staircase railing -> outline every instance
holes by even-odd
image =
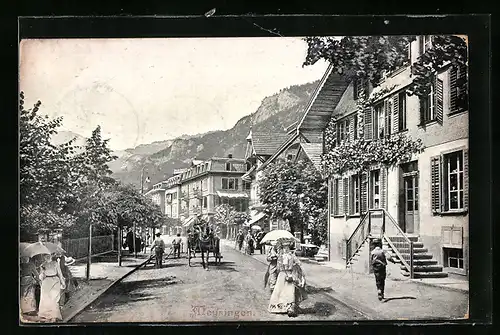
[[[371,212],[367,212],[362,218],[360,222],[354,231],[346,242],[346,267],[351,261],[354,256],[361,247],[365,241],[369,236],[371,228],[370,213]]]
[[[346,242],[346,266],[348,266],[365,241],[370,237],[376,237],[383,238],[390,246],[403,265],[408,271],[413,279],[413,242],[409,239],[389,213],[384,209],[370,209],[361,219],[358,225]],[[405,250],[408,249],[408,253],[401,253],[400,250]],[[390,224],[386,223],[388,217]],[[395,243],[400,246],[396,247]],[[389,234],[393,239],[389,238]]]

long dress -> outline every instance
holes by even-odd
[[[34,263],[29,262],[21,264],[21,275],[20,306],[22,314],[35,312],[37,308],[36,304],[35,291],[37,282],[38,274]]]
[[[270,299],[268,310],[271,313],[284,313],[295,312],[299,304],[308,297],[305,291],[306,280],[298,259],[293,253],[289,252],[279,256],[278,263],[278,275],[274,289]],[[291,278],[291,280],[287,280],[287,278]]]
[[[40,276],[41,282],[41,293],[38,317],[50,320],[54,319],[58,320],[62,320],[59,302],[62,291],[62,286],[65,282],[62,272],[57,261],[52,261],[42,265]]]

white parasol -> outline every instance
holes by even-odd
[[[258,230],[262,230],[262,228],[261,227],[257,225],[253,225],[251,228],[251,229]]]
[[[269,243],[275,241],[279,239],[286,239],[295,241],[300,242],[299,240],[292,235],[289,231],[283,230],[273,230],[265,235],[261,241],[260,244]]]

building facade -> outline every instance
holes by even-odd
[[[291,136],[286,132],[256,132],[251,130],[247,138],[247,145],[245,158],[249,168],[246,174],[242,176],[243,180],[250,184],[250,220],[247,226],[258,225],[265,231],[277,229],[289,229],[287,221],[268,218],[263,211],[264,207],[259,198],[259,182],[263,169],[280,148],[290,141]],[[293,154],[295,149],[291,149],[289,154]],[[280,157],[283,155],[280,152]]]
[[[388,220],[395,222],[403,233],[423,245],[420,249],[421,255],[429,255],[429,271],[422,274],[428,277],[441,276],[451,273],[467,276],[469,264],[468,251],[468,118],[467,92],[459,91],[457,81],[466,80],[466,69],[446,66],[438,73],[428,96],[422,97],[407,94],[407,88],[412,83],[411,66],[426,49],[432,47],[432,36],[419,36],[409,45],[408,62],[395,72],[386,74],[378,85],[374,88],[359,81],[349,83],[338,102],[334,104],[336,143],[352,141],[361,136],[368,140],[377,140],[389,135],[400,133],[423,142],[424,151],[413,157],[409,162],[391,169],[380,166],[372,166],[369,172],[359,174],[354,171],[331,177],[329,181],[329,224],[330,256],[332,260],[343,260],[346,256],[346,243],[360,223],[361,218],[370,209],[384,209]],[[371,107],[363,113],[363,129],[359,129],[356,102],[362,89],[371,96],[378,96]]]
[[[250,183],[244,182],[241,178],[247,171],[247,165],[244,159],[233,158],[231,154],[223,158],[214,157],[208,160],[194,160],[191,166],[163,182],[165,198],[165,213],[167,217],[177,219],[179,223],[171,233],[184,233],[200,216],[209,222],[214,220],[217,206],[227,204],[232,207],[238,212],[248,212],[250,193]]]

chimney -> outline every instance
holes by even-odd
[[[233,158],[233,155],[232,154],[228,154],[227,157],[228,158]]]

